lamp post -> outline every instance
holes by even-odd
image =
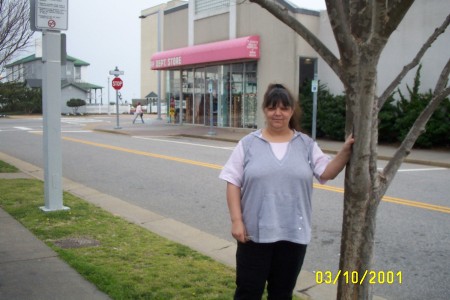
[[[108,103],[107,108],[108,106],[108,115],[110,115],[110,77],[107,77],[107,81],[108,93],[107,99]]]
[[[161,13],[162,13],[161,9],[158,9],[158,10],[148,14],[139,16],[140,19],[144,19],[150,16],[157,14],[157,52],[161,52]],[[158,120],[162,120],[161,115],[161,71],[157,69],[157,86],[158,90],[157,107],[157,118]]]

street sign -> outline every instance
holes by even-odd
[[[123,84],[123,82],[120,77],[117,77],[112,80],[112,87],[116,90],[120,90],[122,88]]]
[[[122,71],[118,70],[117,66],[116,69],[108,72],[110,73],[108,74],[113,75],[117,77],[120,75],[124,75],[124,71]]]
[[[318,80],[312,80],[311,85],[311,92],[316,93],[318,90]]]
[[[31,14],[31,26],[32,30],[38,31],[43,30],[52,30],[59,31],[68,29],[68,0],[31,0],[30,4]]]

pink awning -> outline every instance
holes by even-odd
[[[151,58],[151,69],[154,70],[171,69],[183,66],[212,62],[216,62],[245,59],[259,59],[260,55],[259,48],[259,36],[248,36],[245,37],[229,40],[205,44],[182,48],[174,49],[162,52],[155,53]]]

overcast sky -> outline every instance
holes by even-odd
[[[107,99],[108,91],[108,77],[113,77],[108,73],[117,66],[126,73],[121,77],[124,82],[121,92],[124,100],[130,102],[131,99],[140,97],[140,22],[139,15],[142,10],[169,1],[159,0],[69,0],[68,30],[64,32],[67,37],[67,53],[90,64],[85,80],[91,83],[103,86],[103,99]],[[299,7],[318,10],[325,9],[325,0],[288,0],[292,3],[296,3]],[[113,91],[110,87],[110,100],[114,100]],[[37,37],[42,36],[38,33]],[[34,49],[30,52],[34,53]]]

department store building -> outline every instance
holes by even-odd
[[[149,95],[160,95],[161,106],[166,108],[163,114],[174,122],[212,126],[242,128],[261,128],[264,124],[261,107],[262,98],[269,83],[282,83],[296,95],[304,82],[314,79],[314,75],[335,94],[342,94],[343,88],[338,78],[309,45],[295,32],[259,6],[248,1],[222,0],[201,0],[179,1],[175,0],[141,11],[141,98],[145,99]],[[412,58],[436,27],[442,23],[450,9],[450,2],[446,0],[417,1],[391,38],[380,60],[378,84],[379,90],[383,90]],[[338,56],[338,53],[326,11],[315,11],[299,8],[287,1],[277,0],[283,6],[317,36]],[[450,36],[448,32],[436,42],[422,61],[422,89],[433,88],[442,67],[447,62],[450,45]],[[414,71],[403,81],[411,86]]]

